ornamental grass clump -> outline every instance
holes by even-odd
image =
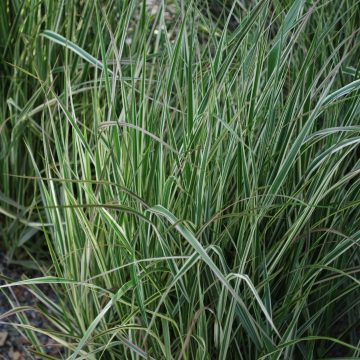
[[[146,1],[15,1],[0,2],[1,99],[0,103],[1,169],[0,202],[2,242],[10,258],[24,259],[24,248],[44,276],[3,284],[1,289],[13,301],[8,289],[25,285],[39,300],[36,310],[47,319],[46,329],[33,326],[24,308],[15,304],[11,313],[18,316],[17,328],[31,342],[30,352],[45,359],[47,350],[36,335],[43,332],[61,347],[61,356],[71,359],[303,359],[331,358],[337,354],[354,359],[359,357],[360,295],[359,287],[360,195],[360,142],[359,1],[260,1],[226,3],[214,13],[210,1],[160,2],[154,14]],[[56,300],[44,293],[42,283],[50,284]]]

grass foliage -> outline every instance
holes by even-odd
[[[26,316],[26,307],[13,307],[21,323],[17,326],[32,343],[32,352],[47,358],[36,334],[43,331],[63,347],[68,359],[299,359],[330,358],[337,350],[351,358],[359,358],[360,294],[359,290],[360,240],[360,81],[359,2],[355,0],[310,1],[233,1],[214,16],[209,2],[192,0],[162,4],[153,13],[145,1],[0,0],[0,177],[1,241],[9,256],[30,267],[23,250],[35,258],[31,263],[41,269],[45,277],[4,284],[1,291],[20,285],[27,286],[43,305],[37,308],[52,326],[46,329],[34,328]],[[58,296],[55,302],[41,290],[46,282]]]

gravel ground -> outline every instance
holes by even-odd
[[[0,320],[0,360],[4,359],[15,360],[20,360],[37,359],[27,350],[30,346],[29,342],[17,331],[15,327],[8,323],[18,323],[16,316],[12,316]],[[18,286],[4,291],[0,290],[0,316],[11,309],[8,297],[18,306],[37,306],[38,300],[24,287]],[[4,254],[0,252],[0,275],[3,275],[14,280],[20,280],[24,274],[28,277],[37,277],[42,275],[32,270],[29,271],[14,265],[9,265]],[[49,328],[48,322],[35,310],[30,310],[25,313],[31,325],[40,328]],[[58,347],[54,346],[52,340],[45,335],[39,334],[38,338],[41,344],[46,346],[46,354],[60,358],[62,357]],[[54,300],[54,295],[49,287],[43,286],[42,291]],[[0,284],[6,283],[0,279]]]

